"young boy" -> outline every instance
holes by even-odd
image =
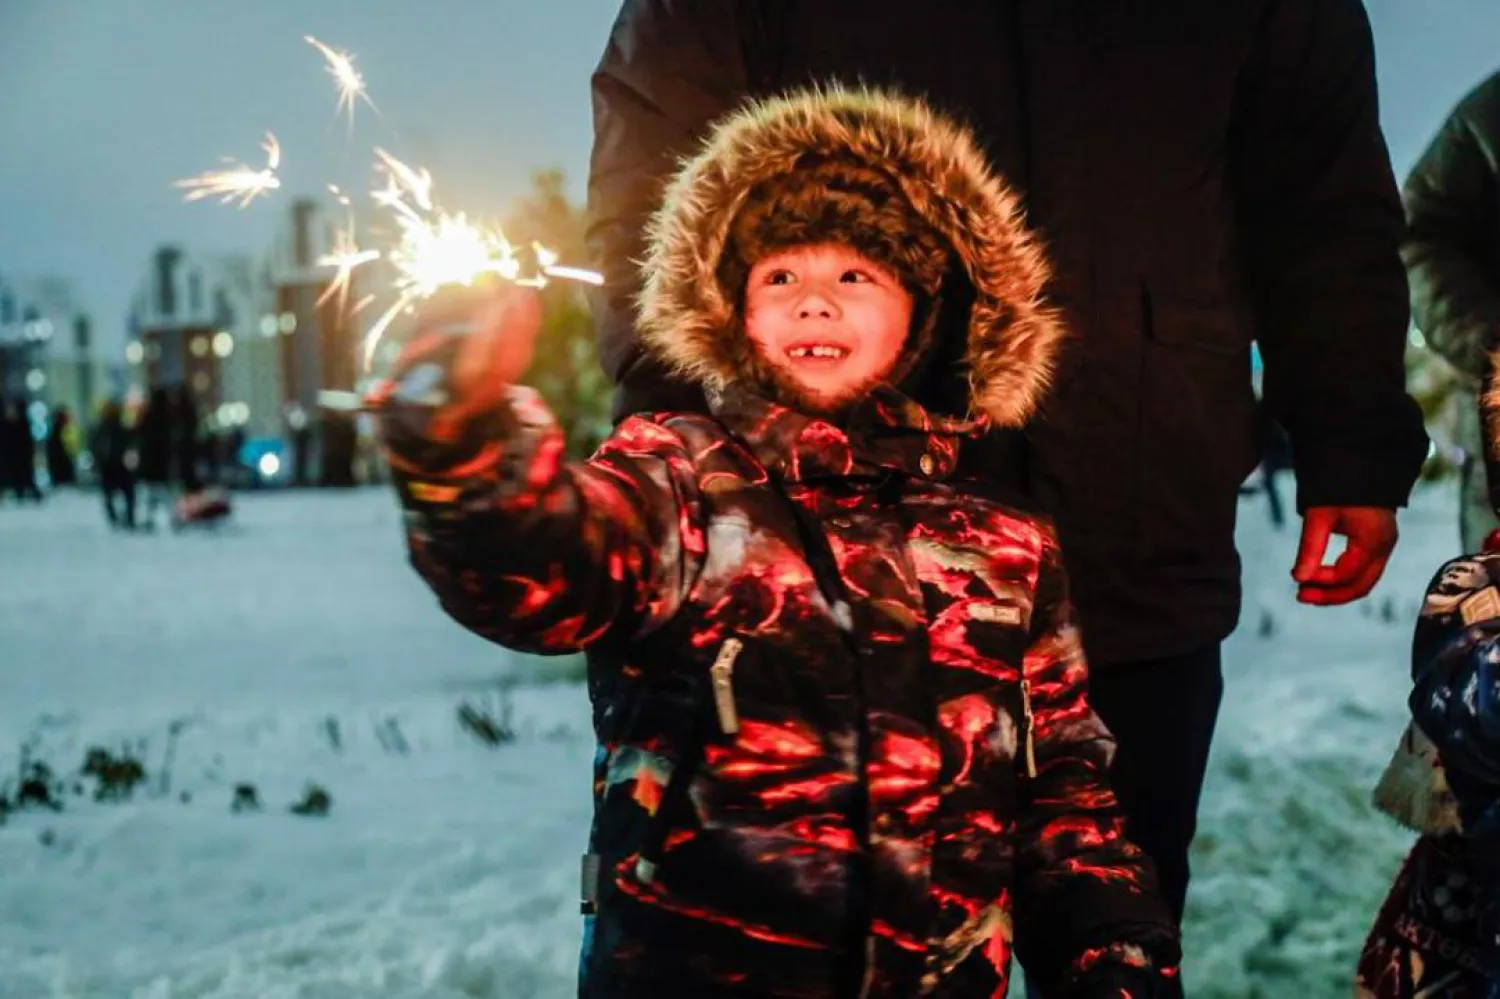
[[[1149,997],[1176,975],[1177,939],[1144,856],[1126,841],[1106,777],[1113,742],[1085,701],[1086,674],[1052,528],[955,474],[960,450],[979,433],[1024,424],[1045,389],[1061,328],[1041,301],[1047,266],[968,131],[919,104],[888,95],[831,89],[757,103],[722,123],[671,186],[653,226],[639,316],[652,350],[707,393],[710,413],[631,418],[587,462],[565,463],[562,434],[534,395],[512,385],[527,365],[540,320],[534,296],[495,298],[469,338],[420,338],[375,403],[408,518],[411,559],[455,619],[501,645],[546,654],[587,649],[597,741],[596,812],[585,870],[586,931],[580,990],[585,997],[1003,997],[1014,941],[1029,974],[1048,997]],[[949,378],[964,384],[971,412],[945,413],[919,403]],[[949,321],[961,353],[945,354],[937,330]]]

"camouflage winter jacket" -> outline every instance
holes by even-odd
[[[453,404],[443,384],[451,343],[412,358],[382,401],[382,432],[406,511],[411,559],[453,618],[507,647],[550,655],[587,649],[596,738],[595,815],[586,870],[582,995],[594,999],[676,996],[823,999],[1004,996],[1013,947],[1049,997],[1147,998],[1177,966],[1177,936],[1146,859],[1127,839],[1106,777],[1114,743],[1085,700],[1086,672],[1054,533],[1047,523],[957,477],[960,451],[992,426],[1022,423],[1044,390],[1059,329],[1039,299],[1047,271],[1009,196],[962,132],[913,105],[834,92],[750,110],[728,124],[668,194],[641,313],[653,349],[705,387],[710,412],[629,418],[589,461],[565,462],[563,435],[534,394],[513,388],[504,403],[439,435]],[[945,232],[968,287],[966,368],[973,415],[938,415],[890,386],[878,388],[836,423],[778,404],[735,378],[747,350],[714,258],[741,194],[762,177],[797,168],[800,156],[861,156],[900,177],[914,204]]]
[[[962,434],[892,393],[871,399],[853,433],[750,396],[721,397],[713,415],[628,420],[589,462],[562,463],[563,437],[536,399],[517,390],[510,410],[493,414],[485,447],[442,463],[424,434],[425,407],[392,405],[383,423],[408,515],[411,559],[455,620],[507,647],[547,654],[596,649],[590,685],[599,745],[592,851],[600,861],[585,971],[588,996],[715,995],[833,997],[851,937],[868,941],[873,997],[1004,995],[1016,917],[1027,969],[1042,981],[1069,981],[1054,996],[1152,996],[1150,969],[1175,965],[1175,931],[1156,897],[1148,862],[1125,838],[1106,776],[1113,743],[1085,700],[1086,675],[1054,537],[1048,525],[950,480]],[[821,566],[812,527],[825,531],[833,564]],[[852,630],[839,628],[845,600]]]

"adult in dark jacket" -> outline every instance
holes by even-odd
[[[187,386],[179,386],[173,394],[171,428],[172,432],[173,464],[176,474],[176,480],[185,492],[194,492],[202,488],[202,479],[199,468],[202,446],[199,409],[191,391]]]
[[[19,451],[15,430],[13,426],[13,409],[11,401],[0,395],[0,499],[16,491],[16,468]]]
[[[1409,231],[1402,252],[1409,271],[1413,315],[1429,346],[1470,379],[1471,403],[1459,406],[1458,444],[1465,452],[1460,523],[1461,540],[1466,553],[1478,552],[1487,533],[1499,526],[1489,494],[1500,485],[1486,476],[1477,400],[1478,383],[1486,374],[1486,352],[1493,348],[1500,325],[1500,192],[1500,73],[1482,82],[1456,105],[1410,174],[1403,188]]]
[[[703,406],[691,388],[673,381],[640,348],[633,316],[643,225],[676,158],[692,150],[711,122],[748,96],[838,77],[918,93],[975,125],[996,167],[1023,192],[1028,219],[1043,232],[1058,268],[1050,292],[1075,332],[1043,409],[1023,437],[993,441],[1018,457],[1001,463],[972,448],[965,460],[976,469],[1023,467],[1021,486],[1058,518],[1092,662],[1095,706],[1120,741],[1114,780],[1135,837],[1156,859],[1169,900],[1181,914],[1197,803],[1222,689],[1218,644],[1237,624],[1241,584],[1233,534],[1239,486],[1258,461],[1257,416],[1250,375],[1250,342],[1259,341],[1266,362],[1265,403],[1291,436],[1305,533],[1294,573],[1307,603],[1346,603],[1373,587],[1397,538],[1394,510],[1406,501],[1427,447],[1418,409],[1404,391],[1403,351],[1409,310],[1400,259],[1401,209],[1378,121],[1370,28],[1359,0],[1171,0],[1149,5],[1085,4],[1072,0],[923,4],[873,0],[625,0],[593,80],[595,139],[590,174],[591,246],[607,279],[599,300],[601,360],[620,387],[615,414]],[[928,399],[961,405],[964,386],[935,377]],[[1331,534],[1348,535],[1348,552],[1332,566],[1321,565]]]
[[[0,494],[9,491],[19,503],[28,500],[39,503],[42,497],[36,481],[35,465],[36,459],[36,439],[23,402],[12,399],[0,403]]]
[[[135,529],[135,483],[131,465],[131,456],[134,446],[131,433],[124,423],[122,408],[117,400],[109,400],[104,406],[90,440],[90,451],[99,476],[106,516],[110,525],[130,530]]]
[[[179,456],[175,441],[177,418],[172,394],[167,388],[158,386],[150,392],[137,429],[139,452],[138,477],[146,492],[145,526],[154,529],[158,507],[166,506],[170,518],[173,503],[172,486],[178,481],[177,460]]]

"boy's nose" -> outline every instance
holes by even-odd
[[[837,306],[830,297],[819,293],[813,293],[807,295],[797,303],[795,313],[799,319],[818,318],[834,318],[839,314]]]

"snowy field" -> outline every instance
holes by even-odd
[[[150,778],[128,804],[100,804],[68,787],[62,813],[29,809],[0,826],[0,998],[242,999],[385,997],[525,999],[571,995],[578,938],[576,871],[587,828],[590,741],[578,663],[515,658],[450,625],[404,562],[394,501],[384,493],[259,495],[242,498],[236,527],[219,535],[109,535],[92,496],[67,496],[40,510],[0,508],[0,784],[16,775],[24,752],[72,780],[90,746],[139,753]],[[1269,530],[1261,497],[1247,499],[1241,533],[1247,568],[1246,624],[1227,647],[1228,694],[1205,799],[1186,936],[1188,993],[1198,997],[1347,997],[1355,953],[1410,837],[1367,806],[1369,791],[1403,725],[1410,629],[1423,584],[1454,547],[1455,498],[1449,489],[1426,491],[1402,518],[1403,542],[1383,588],[1360,608],[1298,608],[1288,576],[1296,535]],[[514,739],[489,747],[455,721],[464,702],[497,719],[508,696]],[[312,782],[329,791],[332,809],[321,818],[288,811]],[[253,783],[264,809],[232,813],[236,786]],[[166,794],[159,786],[171,730],[177,730]]]

